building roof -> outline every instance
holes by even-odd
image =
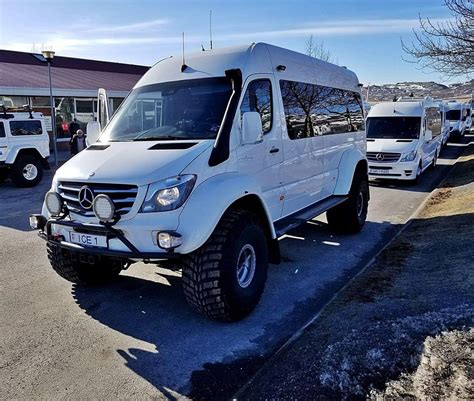
[[[144,66],[57,56],[52,62],[52,83],[54,94],[58,96],[87,96],[97,93],[98,88],[104,88],[116,95],[125,95],[149,68]],[[0,50],[0,95],[35,95],[39,96],[49,94],[49,81],[46,63],[40,54]]]

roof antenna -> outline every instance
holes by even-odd
[[[186,70],[187,66],[185,63],[185,34],[183,31],[182,36],[182,61],[181,72],[184,72]]]
[[[210,50],[214,49],[213,48],[212,33],[212,10],[210,10],[209,15],[209,28],[210,46]]]

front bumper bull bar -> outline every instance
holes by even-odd
[[[37,234],[44,240],[53,245],[59,246],[72,252],[109,256],[131,259],[153,260],[162,259],[171,259],[179,257],[179,254],[172,251],[150,252],[141,252],[125,237],[121,231],[110,226],[93,224],[84,224],[70,220],[52,219],[48,219],[44,228]],[[119,239],[130,251],[124,251],[112,250],[108,248],[96,247],[87,247],[67,242],[63,240],[60,236],[56,236],[52,234],[52,225],[60,225],[73,228],[76,232],[87,234],[95,234],[107,236],[107,240],[115,238]]]

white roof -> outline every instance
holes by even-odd
[[[158,62],[142,77],[135,87],[139,87],[156,83],[190,79],[225,76],[225,70],[238,68],[242,71],[243,81],[252,74],[265,73],[273,73],[278,78],[335,87],[360,92],[358,79],[354,72],[342,67],[299,53],[268,44],[262,43],[250,44],[252,45],[231,47],[185,54],[185,63],[188,67],[181,73],[182,56],[169,57]],[[278,65],[283,65],[287,68],[283,71],[275,70]]]
[[[424,106],[422,101],[412,101],[408,102],[384,102],[373,105],[368,114],[368,117],[381,117],[394,116],[392,117],[401,116],[423,116]]]

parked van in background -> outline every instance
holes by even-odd
[[[359,81],[352,71],[299,53],[262,43],[249,46],[206,51],[179,57],[168,58],[157,63],[142,77],[102,132],[98,141],[70,160],[57,171],[43,208],[43,215],[31,215],[30,223],[47,242],[49,260],[58,274],[74,283],[91,284],[108,280],[137,261],[173,260],[172,266],[182,269],[184,294],[194,309],[214,319],[231,321],[243,318],[257,305],[265,285],[268,262],[280,262],[278,238],[289,230],[326,211],[329,226],[338,232],[355,233],[362,228],[366,219],[369,197],[364,116]],[[99,96],[99,117],[106,114],[106,95]],[[89,139],[98,133],[97,122],[88,126]]]
[[[369,162],[369,177],[374,178],[395,179],[416,181],[420,176],[430,165],[435,166],[441,148],[442,138],[442,120],[438,103],[429,98],[421,99],[408,98],[393,102],[380,103],[373,106],[370,111],[367,118],[367,158]]]
[[[446,118],[449,122],[450,132],[450,136],[453,138],[458,138],[464,136],[465,126],[465,120],[463,120],[463,115],[465,110],[460,102],[454,101],[447,101],[446,104]]]

